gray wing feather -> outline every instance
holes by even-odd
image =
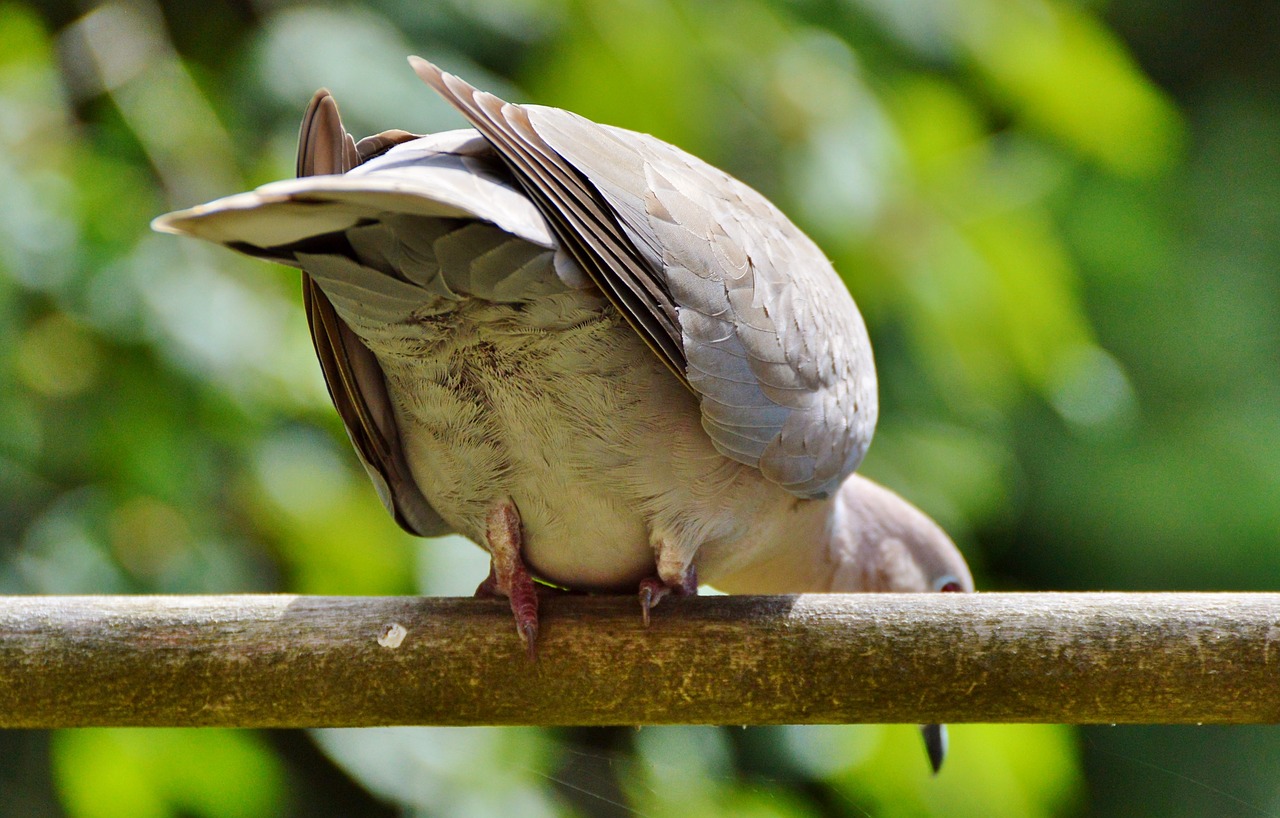
[[[871,440],[877,413],[875,372],[865,326],[849,294],[818,247],[757,192],[707,164],[653,137],[597,124],[560,109],[526,106],[529,118],[543,139],[582,173],[600,191],[636,248],[663,273],[677,306],[688,381],[701,398],[704,427],[722,454],[761,469],[765,476],[801,497],[830,494],[857,466]]]
[[[474,159],[437,150],[437,145],[453,146],[455,131],[423,138],[391,148],[388,152],[345,175],[314,176],[271,183],[250,192],[230,196],[156,219],[157,229],[186,233],[219,243],[242,242],[265,248],[284,245],[318,234],[345,230],[365,219],[378,218],[382,213],[430,218],[481,219],[520,239],[549,249],[556,246],[544,218],[519,190],[491,173],[480,172]]]
[[[503,159],[550,224],[556,236],[653,349],[700,398],[704,428],[721,454],[760,469],[765,476],[801,497],[828,495],[857,467],[870,441],[877,413],[875,374],[865,327],[851,297],[820,250],[760,194],[722,172],[653,137],[597,124],[561,109],[507,104],[418,58],[409,59],[418,75],[467,117]]]
[[[611,208],[580,172],[547,145],[529,122],[526,109],[480,91],[420,58],[409,58],[418,76],[465,116],[490,144],[547,220],[561,245],[682,383],[685,377],[676,308],[662,276],[643,258],[618,225]]]
[[[431,313],[433,300],[456,301],[467,296],[499,301],[523,301],[548,292],[586,286],[586,279],[571,259],[565,258],[542,215],[510,181],[501,177],[499,164],[439,150],[455,148],[464,133],[469,151],[479,139],[473,130],[434,135],[397,145],[349,173],[280,181],[159,218],[156,229],[192,235],[291,266],[316,265],[315,276],[326,279],[325,291],[351,299],[352,310],[339,309],[345,320],[359,321],[354,300],[367,295],[379,321],[395,313],[402,319],[412,312]],[[309,243],[321,235],[343,235],[352,256],[312,248]]]

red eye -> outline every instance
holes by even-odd
[[[943,593],[956,592],[963,592],[963,587],[958,581],[952,580],[943,584],[938,590]]]

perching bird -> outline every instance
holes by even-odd
[[[562,109],[505,103],[420,59],[410,58],[417,74],[464,115],[474,128],[420,136],[393,130],[356,142],[344,129],[330,94],[317,92],[301,126],[297,178],[157,218],[156,229],[199,237],[302,270],[308,321],[332,399],[380,496],[401,527],[424,537],[459,531],[489,550],[493,569],[480,590],[509,597],[518,632],[532,653],[538,627],[535,579],[581,591],[639,590],[643,617],[667,593],[694,593],[700,580],[729,592],[972,591],[972,579],[961,555],[938,525],[894,493],[856,474],[878,418],[876,380],[867,330],[848,292],[819,248],[758,192],[655,137],[597,124]],[[939,764],[943,735],[926,726],[931,758]]]

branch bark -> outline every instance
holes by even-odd
[[[525,658],[504,601],[461,599],[264,596],[173,597],[0,597],[0,727],[60,727],[104,725],[283,727],[415,724],[451,725],[720,723],[726,724],[885,722],[1259,723],[1280,721],[1280,594],[982,594],[970,595],[812,595],[788,597],[708,597],[664,600],[647,630],[633,598],[563,596],[543,599],[538,661]]]

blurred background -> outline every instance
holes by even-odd
[[[358,5],[275,2],[7,2],[0,2],[0,593],[469,593],[487,571],[483,553],[463,541],[413,541],[391,524],[359,468],[329,402],[307,337],[296,274],[147,230],[152,216],[291,175],[298,119],[313,90],[329,86],[357,136],[395,127],[428,132],[461,124],[408,70],[404,55],[418,53],[505,97],[573,109],[594,119],[653,133],[711,161],[764,191],[819,241],[846,279],[870,325],[881,375],[882,423],[864,471],[914,500],[953,532],[985,589],[1278,589],[1280,581],[1280,80],[1280,16],[1271,0],[699,0],[385,0]],[[1280,814],[1280,730],[1272,728],[957,726],[947,767],[931,780],[915,728],[416,729],[295,732],[101,730],[0,733],[0,815],[7,816],[685,816],[1188,816]]]

